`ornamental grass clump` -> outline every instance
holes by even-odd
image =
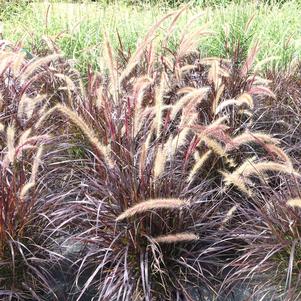
[[[133,54],[126,53],[120,39],[120,49],[114,49],[107,34],[102,35],[105,69],[98,72],[89,71],[86,83],[82,83],[79,74],[54,46],[55,54],[44,57],[29,59],[16,49],[0,51],[0,159],[1,163],[0,206],[0,296],[7,300],[106,300],[110,301],[227,300],[237,287],[244,286],[250,298],[267,296],[299,299],[300,275],[298,251],[300,201],[299,180],[297,143],[291,149],[282,147],[288,141],[282,132],[263,124],[264,119],[260,113],[267,101],[276,102],[276,94],[270,89],[269,82],[257,74],[258,65],[254,65],[259,46],[256,42],[247,50],[239,42],[231,49],[231,58],[202,57],[198,51],[199,40],[213,33],[205,27],[190,31],[198,17],[188,21],[186,27],[178,32],[179,39],[172,50],[167,47],[175,31],[177,21],[185,10],[184,7],[161,18],[141,40]],[[169,22],[162,44],[158,46],[154,41],[159,30]]]
[[[52,292],[52,280],[51,275],[47,270],[50,266],[50,262],[55,260],[55,254],[51,254],[48,248],[52,243],[47,228],[48,221],[41,216],[46,212],[41,203],[38,202],[37,180],[38,172],[42,160],[43,150],[43,141],[47,138],[42,136],[28,137],[28,133],[18,136],[13,126],[9,126],[1,132],[1,167],[0,171],[1,175],[0,188],[1,193],[0,200],[0,289],[1,300],[38,300],[42,296]]]
[[[43,57],[35,57],[31,59],[27,58],[25,53],[21,51],[18,46],[7,49],[5,48],[0,51],[1,64],[0,69],[0,95],[1,123],[6,125],[14,119],[15,127],[25,130],[34,126],[38,122],[38,118],[56,103],[68,103],[70,106],[76,103],[76,96],[82,94],[77,91],[81,89],[79,85],[79,76],[77,71],[73,69],[71,64],[67,61],[59,54],[54,54]]]
[[[59,270],[61,261],[63,257],[59,250],[59,231],[53,227],[50,217],[56,207],[55,199],[52,194],[52,187],[48,175],[52,177],[56,169],[46,168],[47,164],[56,160],[52,155],[48,155],[53,141],[49,130],[57,128],[56,124],[47,123],[44,128],[38,128],[38,124],[44,117],[46,111],[56,102],[68,102],[68,96],[63,89],[65,85],[55,80],[57,74],[66,64],[56,54],[43,58],[36,58],[29,61],[18,49],[12,50],[6,50],[0,52],[1,61],[0,80],[0,203],[0,300],[59,300],[56,290],[56,282],[54,270]],[[50,204],[49,199],[53,199]]]
[[[233,269],[230,277],[225,280],[225,284],[229,284],[232,280],[237,285],[244,285],[249,288],[252,296],[254,299],[264,296],[270,300],[299,300],[301,295],[300,285],[301,277],[301,267],[300,238],[301,222],[300,181],[297,180],[289,182],[277,191],[272,191],[266,192],[264,198],[256,196],[253,200],[253,208],[238,208],[236,216],[240,216],[241,221],[238,220],[231,232],[233,239],[240,240],[241,255],[236,258],[230,265]]]
[[[79,242],[81,247],[74,255],[77,259],[73,266],[77,271],[71,291],[74,300],[96,299],[105,300],[197,300],[206,296],[223,298],[224,292],[218,290],[231,269],[231,265],[243,252],[238,243],[246,244],[239,239],[233,240],[232,231],[233,221],[237,220],[238,207],[253,208],[252,199],[258,194],[263,194],[265,187],[275,188],[284,181],[280,175],[286,175],[287,179],[299,176],[287,154],[281,148],[280,141],[266,132],[254,130],[254,109],[264,96],[275,97],[265,80],[252,73],[252,64],[259,47],[255,43],[239,69],[239,82],[231,61],[218,58],[201,58],[197,50],[197,38],[211,33],[205,28],[190,33],[185,29],[180,36],[178,47],[173,51],[156,49],[152,42],[163,21],[172,18],[171,25],[167,31],[167,38],[173,33],[175,23],[183,9],[159,20],[150,30],[134,52],[122,67],[106,34],[104,48],[107,58],[107,70],[102,74],[89,74],[87,89],[76,107],[67,103],[55,105],[37,126],[41,127],[50,118],[59,117],[69,121],[70,139],[80,145],[81,151],[80,165],[76,170],[77,185],[72,186],[77,197],[69,200],[67,208],[60,211],[60,220],[67,220],[58,226],[69,232],[69,241]],[[187,29],[193,23],[188,22]]]

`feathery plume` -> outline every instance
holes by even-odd
[[[293,198],[295,199],[291,199],[287,201],[287,205],[292,207],[296,207],[301,208],[301,199],[299,198]]]
[[[253,195],[252,194],[251,190],[247,187],[245,181],[241,175],[234,173],[229,173],[222,171],[220,171],[223,177],[223,181],[226,187],[230,186],[231,185],[235,186],[238,190],[244,193],[249,196]]]
[[[253,107],[254,106],[252,97],[247,93],[243,93],[238,99],[230,99],[226,100],[221,103],[216,107],[215,114],[217,114],[221,113],[223,109],[229,106],[236,106],[240,107],[243,105],[247,105],[251,110]]]
[[[171,234],[167,235],[163,235],[153,238],[152,240],[157,243],[174,243],[187,242],[199,240],[199,236],[191,232],[181,232],[183,233]]]
[[[139,130],[139,122],[143,119],[141,115],[143,111],[142,109],[143,101],[144,94],[146,89],[153,83],[152,79],[146,76],[145,76],[138,78],[135,84],[134,83],[133,92],[135,99],[136,97],[136,102],[134,110],[134,135],[136,135]]]
[[[13,53],[13,58],[11,66],[12,71],[14,75],[19,74],[19,73],[24,62],[24,61],[26,54],[23,52],[19,52],[17,53]]]
[[[289,174],[300,177],[300,174],[293,169],[293,168],[283,164],[270,161],[261,161],[263,162],[258,162],[253,164],[246,167],[242,173],[243,176],[247,177],[253,175],[260,175],[260,173],[263,173],[268,171],[279,172]]]
[[[51,115],[54,114],[52,113],[58,109],[55,107],[50,108],[52,109],[47,109],[47,106],[44,106],[42,110],[41,110],[43,113],[35,124],[34,127],[37,129],[39,129],[47,118]]]
[[[213,61],[210,68],[208,72],[208,80],[209,82],[214,84],[215,89],[218,89],[220,86],[221,78],[220,80],[219,72],[220,66],[218,61]]]
[[[205,127],[204,132],[205,134],[209,134],[210,132],[214,132],[215,128],[218,128],[223,130],[227,130],[229,127],[223,124],[224,122],[228,121],[229,117],[227,116],[222,116],[212,122],[212,123]]]
[[[131,57],[125,69],[121,74],[119,80],[119,85],[121,85],[123,81],[130,73],[135,67],[139,61],[144,51],[146,46],[152,41],[157,30],[164,21],[170,17],[176,14],[176,12],[171,12],[163,17],[156,23],[154,24],[145,36],[142,42],[138,45],[137,49],[133,55]]]
[[[68,96],[68,104],[71,105],[72,105],[72,90],[73,92],[76,88],[74,83],[70,77],[64,74],[56,73],[54,76],[59,78],[66,82],[66,87],[59,87],[59,90],[67,90]]]
[[[279,147],[273,144],[266,144],[265,143],[264,148],[270,153],[274,154],[279,157],[278,158],[286,163],[291,168],[293,168],[293,164],[291,160],[287,154],[286,154],[284,150],[283,150]]]
[[[133,93],[137,100],[136,103],[136,108],[134,109],[139,109],[142,107],[142,103],[144,95],[145,90],[153,83],[153,79],[147,76],[142,76],[137,79],[136,79],[134,84],[133,85]]]
[[[254,103],[253,99],[251,95],[245,92],[246,93],[241,94],[237,99],[238,103],[240,103],[240,105],[245,104],[251,109],[255,108],[254,107]]]
[[[99,140],[96,134],[86,123],[78,114],[65,106],[61,105],[62,104],[57,104],[54,108],[61,112],[63,114],[71,120],[74,124],[78,126],[90,142],[103,157],[108,165],[108,166],[113,167],[113,163],[111,158],[110,155],[110,151],[108,146],[102,144]]]
[[[248,90],[248,94],[261,95],[266,95],[275,99],[276,99],[276,95],[267,87],[263,86],[254,86],[254,85]]]
[[[153,130],[154,129],[151,129],[145,141],[142,146],[141,151],[141,152],[139,160],[139,173],[140,179],[143,175],[145,166],[147,157],[147,155],[150,143],[154,133]]]
[[[195,69],[198,67],[195,65],[188,65],[190,64],[186,65],[182,67],[180,67],[179,72],[181,79],[185,73],[186,72],[190,71],[191,70]]]
[[[48,64],[51,62],[61,58],[62,56],[58,54],[53,54],[45,57],[33,59],[30,63],[25,66],[20,72],[21,73],[20,76],[22,80],[26,80],[40,67]]]
[[[120,221],[126,218],[128,218],[140,213],[157,209],[178,209],[184,206],[190,205],[188,204],[190,203],[186,200],[176,199],[150,199],[145,201],[144,201],[137,204],[127,209],[121,214],[116,218],[116,221]]]
[[[113,86],[111,90],[113,97],[115,103],[117,101],[116,97],[116,93],[117,93],[119,89],[117,75],[117,71],[116,64],[114,58],[113,49],[110,42],[107,32],[104,32],[104,47],[106,56],[106,60],[104,60],[108,62],[108,67],[110,75],[110,77]]]
[[[211,150],[207,150],[200,158],[198,158],[196,162],[192,168],[189,175],[187,179],[188,182],[191,182],[199,170],[209,158],[212,153],[212,151]]]
[[[42,144],[38,149],[38,150],[34,159],[32,168],[31,173],[30,181],[28,182],[32,182],[35,183],[38,171],[38,169],[41,163],[41,160],[44,149],[44,147]]]
[[[13,125],[9,125],[6,132],[7,134],[7,145],[8,151],[6,157],[9,163],[13,162],[15,154],[15,149],[14,145],[15,141],[15,128]]]
[[[252,143],[257,143],[266,144],[264,143],[272,144],[274,145],[279,144],[279,140],[270,136],[270,135],[264,133],[258,132],[245,132],[240,135],[239,135],[232,139],[230,143],[226,145],[226,151],[230,151],[242,145]]]
[[[187,137],[190,131],[188,128],[185,128],[181,130],[178,135],[174,137],[171,143],[171,145],[168,151],[171,156],[175,156],[174,155],[178,149],[186,143],[187,139]]]
[[[204,142],[207,147],[209,148],[215,153],[221,157],[225,157],[227,154],[225,150],[222,145],[213,139],[210,138],[206,136],[200,136],[201,139],[199,143]]]
[[[181,88],[177,91],[177,93],[178,95],[183,94],[185,94],[193,92],[198,89],[196,89],[196,88],[188,86],[185,87]]]
[[[155,119],[154,126],[156,126],[156,133],[157,137],[159,137],[161,132],[162,121],[163,101],[163,95],[164,95],[168,80],[167,79],[167,74],[164,72],[163,71],[161,78],[160,85],[157,89],[156,91],[155,104]]]
[[[197,102],[197,103],[205,97],[208,92],[208,87],[204,87],[206,88],[195,89],[191,92],[188,93],[177,101],[178,102],[174,105],[170,115],[171,119],[174,119],[179,111],[185,107],[190,102],[196,105],[195,103]]]
[[[30,128],[28,129],[22,133],[22,134],[19,139],[18,143],[18,147],[22,147],[26,142],[26,141],[29,137],[32,131],[32,129]]]
[[[217,108],[219,102],[223,92],[224,92],[225,85],[223,83],[218,89],[216,93],[216,95],[212,104],[212,113],[216,114]]]
[[[25,184],[22,188],[19,195],[21,201],[25,201],[24,200],[28,192],[35,186],[35,182],[29,182]]]
[[[250,70],[253,64],[257,54],[259,50],[259,45],[257,41],[254,46],[250,49],[246,60],[244,64],[241,69],[240,73],[242,77],[246,76],[247,74]]]
[[[248,81],[252,82],[252,85],[267,85],[272,83],[272,81],[265,78],[263,78],[259,76],[254,76],[254,74],[252,74],[247,78],[247,82]]]
[[[32,98],[28,97],[24,94],[20,101],[18,108],[17,116],[19,120],[24,120],[25,122],[29,120],[32,116],[34,110],[46,97],[46,95],[37,95],[36,97]]]
[[[2,111],[4,103],[4,101],[2,93],[0,91],[0,111]]]
[[[103,94],[104,90],[104,88],[103,87],[99,87],[96,92],[96,97],[97,95],[95,102],[95,104],[98,109],[102,109],[104,104],[104,99],[105,99]]]
[[[271,161],[253,162],[256,160],[256,156],[247,160],[237,168],[234,172],[230,173],[222,172],[221,173],[224,177],[224,181],[226,186],[233,185],[237,187],[241,191],[251,196],[251,191],[246,187],[247,182],[247,178],[255,175],[261,178],[265,179],[265,173],[270,171],[275,172],[280,172],[300,177],[300,174],[294,170],[292,166],[289,166],[275,162]]]
[[[0,59],[0,74],[1,76],[6,69],[8,65],[9,65],[12,58],[12,54],[8,52],[1,52]]]
[[[57,74],[54,74],[54,76],[65,81],[66,85],[66,89],[70,91],[74,91],[76,88],[76,87],[72,79],[68,76],[64,74],[59,73],[55,73]]]
[[[191,53],[195,51],[196,51],[197,48],[199,44],[200,38],[201,37],[212,34],[212,31],[208,30],[206,26],[206,25],[202,28],[194,31],[188,32],[184,30],[181,36],[179,47],[178,46],[176,57],[177,55],[177,60],[178,60]]]
[[[153,171],[154,177],[154,181],[161,175],[164,170],[165,165],[168,158],[168,151],[171,147],[172,141],[172,137],[169,137],[168,141],[163,145],[160,145],[157,151],[155,158]]]
[[[183,105],[183,108],[179,127],[188,127],[194,124],[197,119],[198,116],[196,108],[197,108],[198,104],[202,101],[209,89],[208,86],[206,89],[204,86],[203,90],[207,89],[207,92],[203,91],[206,93],[203,95],[196,95],[196,97],[191,98],[186,105]],[[199,90],[200,89],[194,89],[193,87],[193,90],[189,90],[192,92],[188,92],[188,95],[191,95]],[[181,98],[184,100],[185,96]],[[189,91],[188,88],[187,91]]]
[[[222,221],[222,225],[219,228],[219,230],[223,229],[224,225],[229,221],[239,206],[240,205],[236,204],[235,205],[231,207],[229,211],[226,213],[225,217]]]
[[[254,163],[257,158],[256,157],[256,156],[249,158],[245,159],[245,160],[241,165],[237,167],[235,171],[233,173],[240,175],[244,172],[245,169],[249,168],[249,167],[254,165],[256,163]]]

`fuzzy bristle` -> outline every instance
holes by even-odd
[[[178,199],[150,199],[145,201],[144,201],[137,204],[127,209],[121,214],[116,218],[116,221],[120,221],[133,216],[137,214],[158,209],[178,209],[182,207],[186,206],[190,203],[186,200]]]
[[[227,187],[232,185],[234,186],[240,191],[244,193],[249,196],[253,195],[252,194],[251,190],[248,188],[246,184],[244,179],[241,176],[241,175],[234,173],[229,173],[221,171],[220,172],[223,176],[223,180],[226,186]]]
[[[102,144],[99,140],[96,134],[78,114],[65,106],[59,104],[54,107],[58,110],[71,120],[74,124],[78,126],[90,142],[103,157],[108,166],[113,167],[113,163],[111,158],[110,155],[110,150],[108,146]]]
[[[301,199],[299,198],[293,198],[295,199],[291,199],[287,201],[287,205],[292,206],[290,207],[294,207],[301,208]]]
[[[209,158],[212,153],[212,151],[210,150],[208,150],[198,159],[192,168],[187,179],[188,182],[191,182],[197,173],[204,164]]]
[[[171,234],[167,235],[163,235],[153,238],[153,241],[157,243],[168,243],[166,244],[185,242],[190,242],[199,240],[199,236],[191,232],[181,232],[183,233]]]
[[[276,145],[279,144],[279,140],[274,138],[267,134],[258,132],[245,132],[233,138],[230,143],[226,145],[226,151],[230,151],[242,145],[250,143],[259,143],[266,144],[264,143]]]

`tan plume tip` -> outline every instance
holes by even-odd
[[[217,61],[213,61],[210,68],[208,72],[208,81],[214,84],[216,86],[214,87],[219,87],[220,79],[219,68],[219,62]]]
[[[96,134],[91,127],[89,127],[85,121],[75,112],[67,107],[59,104],[54,107],[57,109],[68,118],[77,126],[78,126],[90,142],[97,150],[103,157],[108,165],[108,166],[113,167],[113,163],[111,159],[110,152],[110,150],[108,146],[101,143]]]
[[[194,166],[193,166],[187,179],[188,182],[190,182],[192,181],[194,177],[200,169],[209,158],[213,151],[209,150],[208,151],[204,153],[201,157],[197,158],[197,161]]]
[[[287,201],[287,205],[291,206],[292,207],[296,207],[301,208],[301,199],[299,198],[293,198],[295,199],[291,199]]]
[[[244,193],[249,196],[253,195],[252,194],[251,190],[247,187],[245,182],[243,178],[239,175],[234,173],[229,173],[221,171],[220,172],[223,176],[223,180],[225,184],[226,188],[227,187],[231,185],[235,186],[238,190]]]
[[[107,62],[108,68],[110,74],[110,78],[112,82],[113,87],[112,87],[111,91],[114,97],[114,101],[116,102],[117,101],[116,97],[116,93],[117,93],[119,89],[118,82],[118,78],[117,80],[118,75],[116,70],[117,70],[114,52],[112,45],[108,35],[105,31],[104,33],[104,48],[106,57],[105,61]]]
[[[30,182],[36,183],[35,182],[38,172],[39,167],[41,163],[41,159],[43,154],[44,149],[44,145],[42,145],[39,147],[33,162],[31,175],[30,180]]]
[[[156,180],[162,173],[164,171],[165,165],[168,159],[168,152],[171,147],[172,141],[172,137],[170,137],[167,142],[163,145],[160,146],[157,151],[154,163],[154,173],[153,171],[154,176],[154,180]]]
[[[221,113],[223,109],[229,106],[236,106],[240,107],[246,104],[249,109],[253,109],[254,107],[252,96],[247,93],[243,93],[238,99],[229,99],[222,102],[217,106],[214,112],[216,114],[217,114]]]
[[[22,188],[20,192],[20,200],[23,201],[24,201],[25,198],[29,191],[35,186],[35,182],[29,182],[25,184]]]
[[[187,200],[175,199],[150,199],[145,201],[144,201],[137,204],[132,207],[131,207],[126,210],[116,218],[116,221],[120,221],[126,218],[128,218],[140,213],[156,209],[177,209],[190,204]]]
[[[226,224],[231,218],[238,208],[239,207],[238,204],[235,204],[235,205],[231,207],[229,211],[226,213],[225,217],[222,222],[222,224]]]
[[[180,130],[179,134],[173,138],[172,143],[171,141],[171,146],[169,150],[171,156],[174,156],[177,150],[186,143],[188,134],[189,134],[190,130],[186,128]]]
[[[186,242],[199,240],[199,236],[191,232],[181,232],[183,233],[171,234],[167,235],[163,235],[153,238],[153,242],[154,241],[157,243],[173,243]]]
[[[240,104],[240,105],[245,104],[251,109],[255,108],[254,107],[254,104],[253,99],[251,95],[247,93],[244,93],[240,95],[237,100]]]
[[[62,56],[59,54],[52,54],[45,57],[33,59],[24,69],[19,72],[23,73],[21,74],[21,78],[24,80],[28,79],[39,67],[44,66],[48,64],[53,61],[60,59]]]
[[[253,64],[255,60],[257,54],[259,50],[259,45],[257,41],[253,47],[249,49],[248,55],[244,64],[241,69],[241,73],[240,71],[241,76],[246,76],[252,67]]]
[[[178,101],[173,107],[170,118],[173,119],[175,118],[178,112],[182,109],[190,102],[196,102],[204,98],[208,92],[208,87],[204,87],[204,88],[195,89],[179,99]]]
[[[11,163],[14,159],[15,153],[15,149],[14,145],[15,141],[15,127],[12,125],[7,127],[7,147],[8,149],[7,158]]]
[[[138,63],[140,59],[143,54],[145,49],[149,43],[153,40],[157,31],[160,27],[160,26],[164,21],[170,17],[174,16],[177,12],[171,12],[162,17],[158,22],[154,24],[145,36],[142,42],[138,45],[136,50],[132,55],[129,60],[126,67],[122,72],[120,75],[119,80],[119,85],[121,85],[124,79],[128,76]]]
[[[267,144],[263,146],[268,152],[273,154],[275,155],[281,160],[285,162],[285,164],[288,164],[289,168],[293,168],[293,164],[291,160],[287,154],[286,154],[284,150],[283,150],[279,147],[275,145],[271,144]]]
[[[206,136],[202,136],[200,142],[204,142],[206,146],[212,150],[213,152],[221,157],[225,157],[227,155],[226,151],[221,144],[213,139],[210,138]]]
[[[139,161],[139,177],[142,177],[146,163],[147,156],[149,148],[150,143],[153,136],[153,131],[152,128],[149,132],[149,133],[143,144],[141,149],[141,153]]]
[[[68,76],[64,74],[59,73],[55,73],[57,74],[54,74],[54,76],[65,81],[67,90],[73,91],[77,88],[76,87],[72,79]]]
[[[247,177],[256,174],[258,175],[267,171],[280,172],[297,176],[301,175],[291,167],[287,167],[289,166],[283,164],[270,161],[262,161],[249,166],[243,171],[242,175]]]
[[[165,91],[167,87],[168,80],[167,75],[164,71],[161,76],[161,79],[159,87],[157,87],[155,94],[156,94],[155,99],[155,121],[154,126],[156,126],[156,131],[157,137],[159,137],[161,132],[161,128],[163,121],[162,119],[163,115],[163,98]]]
[[[181,41],[178,47],[177,52],[177,59],[183,58],[185,56],[190,54],[196,50],[199,44],[200,38],[204,36],[207,36],[213,33],[211,32],[213,31],[207,30],[205,26],[203,28],[199,29],[193,31],[187,32],[187,25],[181,35],[180,40]]]
[[[239,146],[244,145],[250,143],[261,143],[265,144],[266,143],[270,144],[275,145],[279,144],[279,140],[270,136],[270,135],[264,133],[258,132],[245,132],[240,135],[233,138],[231,142],[230,143],[226,145],[226,150],[229,151],[239,147]]]
[[[222,95],[223,94],[225,85],[223,83],[218,89],[216,93],[216,95],[214,101],[213,101],[211,109],[212,109],[212,113],[215,113],[217,109],[218,104]]]

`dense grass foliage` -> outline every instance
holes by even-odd
[[[47,14],[47,35],[35,50],[40,56],[32,56],[17,44],[1,42],[0,92],[0,298],[5,301],[60,300],[160,301],[235,300],[299,300],[301,272],[300,225],[301,221],[300,160],[300,64],[291,58],[297,48],[276,61],[288,66],[282,70],[275,64],[264,72],[262,67],[268,62],[265,41],[256,39],[260,22],[259,15],[253,17],[247,14],[249,5],[245,10],[233,4],[237,10],[227,16],[236,20],[215,34],[191,15],[194,8],[182,7],[161,17],[130,47],[125,35],[108,33],[110,27],[99,35],[101,50],[97,69],[88,68],[84,79],[74,66],[74,62],[61,54],[62,38],[50,36],[52,22]],[[259,6],[260,13],[273,11],[272,7]],[[83,36],[82,44],[87,46],[90,36]],[[273,9],[285,13],[285,5]],[[219,13],[215,20],[226,16]],[[214,54],[214,45],[220,49]]]
[[[51,227],[51,223],[47,216],[55,206],[54,201],[51,205],[44,201],[49,194],[48,187],[43,186],[43,179],[48,172],[39,173],[43,165],[44,153],[52,139],[46,127],[42,130],[37,129],[36,125],[50,105],[60,86],[55,77],[56,72],[67,71],[57,55],[39,59],[28,62],[17,46],[14,50],[1,51],[0,92],[1,90],[0,137],[1,150],[0,155],[1,164],[0,175],[1,179],[0,184],[0,289],[1,300],[39,300],[43,296],[48,295],[51,300],[57,299],[54,292],[55,280],[52,274],[52,269],[61,260],[61,255],[56,252],[59,244],[54,240],[59,236],[56,230]]]

